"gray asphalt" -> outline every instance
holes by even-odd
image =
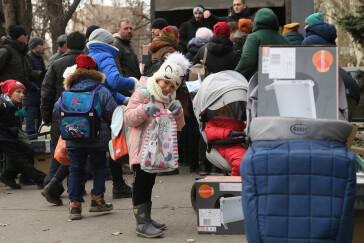
[[[53,206],[45,200],[35,186],[22,186],[22,190],[13,190],[5,186],[0,186],[0,243],[30,242],[28,243],[64,243],[83,242],[87,243],[100,242],[171,242],[175,243],[182,242],[207,242],[211,243],[224,242],[247,242],[244,235],[198,235],[197,230],[197,217],[191,205],[190,196],[190,190],[195,180],[196,174],[189,173],[188,167],[180,167],[180,175],[168,176],[157,176],[156,184],[153,191],[153,201],[152,218],[161,222],[165,222],[167,226],[163,238],[149,239],[137,237],[135,233],[135,220],[132,210],[132,204],[131,199],[112,199],[112,181],[106,181],[107,190],[105,194],[106,201],[114,204],[114,210],[108,213],[92,213],[88,212],[90,201],[89,195],[85,196],[85,201],[81,220],[68,221],[68,201],[67,194],[63,194],[63,206]],[[130,185],[132,181],[132,174],[126,174],[125,178]],[[91,191],[92,181],[88,181],[86,186],[87,192]],[[119,231],[120,235],[112,235]]]

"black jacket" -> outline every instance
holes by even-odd
[[[42,84],[41,93],[41,112],[42,118],[45,123],[48,123],[52,121],[52,113],[55,102],[56,103],[64,89],[63,86],[63,74],[67,67],[72,66],[76,64],[76,59],[79,55],[83,53],[82,51],[78,50],[69,50],[64,54],[50,66],[45,76]]]
[[[252,19],[251,12],[249,8],[247,6],[241,13],[237,14],[236,14],[233,9],[231,16],[219,17],[216,16],[212,14],[211,15],[210,17],[206,19],[209,26],[213,26],[218,22],[237,22],[240,20],[238,19],[245,18],[253,20]]]
[[[188,42],[193,38],[195,37],[196,32],[198,28],[205,27],[209,28],[212,26],[209,26],[207,21],[203,19],[203,21],[201,22],[196,22],[195,18],[193,15],[192,18],[182,24],[179,29],[179,40],[178,45],[182,50],[184,54],[186,54],[188,50],[187,49]]]
[[[40,106],[41,95],[41,91],[40,91],[42,83],[42,79],[40,79],[32,83],[31,81],[29,84],[29,88],[28,88],[25,96],[23,101],[23,105],[36,106]],[[31,66],[33,70],[37,70],[43,72],[43,74],[46,70],[44,62],[43,57],[37,55],[31,51],[31,52],[27,53],[31,61]]]
[[[14,40],[9,37],[6,37],[3,44],[8,46],[8,48],[3,48],[5,47],[0,48],[0,82],[3,82],[9,79],[13,79],[19,81],[24,84],[27,89],[29,88],[29,82],[36,82],[42,78],[42,72],[34,70],[31,70],[31,66],[29,58],[27,54],[28,47],[27,44],[22,43],[18,41]],[[8,55],[12,55],[9,59]],[[10,59],[10,62],[7,61]]]
[[[7,95],[1,93],[0,98],[0,142],[16,142],[16,141],[18,134],[17,120],[15,116],[15,113],[17,110],[16,106],[12,103]]]
[[[141,74],[139,66],[139,61],[137,56],[132,46],[131,45],[131,41],[122,39],[119,36],[115,36],[114,45],[116,47],[119,49],[118,56],[121,68],[121,73],[123,77],[134,77],[138,79],[139,80],[141,76]]]
[[[206,61],[206,66],[210,73],[216,73],[225,70],[233,70],[239,61],[240,56],[237,52],[233,51],[233,44],[229,38],[215,35],[210,38],[209,42],[206,46],[208,51]],[[200,62],[203,58],[204,51],[205,47],[201,47],[198,52],[194,58],[193,65]]]

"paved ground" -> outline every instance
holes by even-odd
[[[47,243],[60,242],[64,243],[83,242],[148,242],[152,240],[137,237],[135,233],[135,220],[132,210],[131,199],[122,199],[112,200],[111,195],[112,181],[107,181],[106,185],[107,191],[105,195],[107,201],[113,203],[115,209],[109,213],[88,213],[90,202],[89,196],[85,196],[86,202],[83,206],[83,220],[68,222],[68,196],[63,196],[64,206],[53,206],[45,200],[35,186],[23,186],[21,190],[12,190],[8,187],[0,186],[0,242],[5,243],[29,242],[34,243]],[[244,235],[197,235],[197,217],[191,205],[190,198],[190,189],[194,182],[195,174],[190,174],[187,167],[181,167],[180,175],[157,177],[155,188],[153,192],[153,208],[152,213],[153,219],[167,223],[167,228],[163,238],[154,239],[153,242],[171,242],[175,243],[186,242],[191,238],[196,242],[207,242],[211,243],[224,242],[247,242]],[[132,175],[124,175],[130,185],[132,180]],[[87,182],[87,191],[90,192],[91,182]],[[116,232],[122,233],[114,236]]]

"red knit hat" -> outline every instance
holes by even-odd
[[[240,20],[239,18],[238,27],[239,31],[242,32],[250,33],[252,32],[253,24],[252,20],[243,18],[241,18]]]
[[[230,27],[228,23],[224,22],[219,22],[217,23],[213,26],[213,28],[214,32],[213,30],[214,35],[224,36],[229,38],[230,36]]]
[[[87,55],[83,54],[81,55],[80,55],[76,58],[77,68],[80,69],[96,69],[97,65],[93,58]]]
[[[20,82],[16,80],[8,80],[1,83],[0,84],[2,92],[8,94],[8,96],[11,96],[16,90],[21,88],[25,90],[26,90],[25,86]]]
[[[159,36],[164,36],[169,38],[173,40],[177,43],[178,43],[178,40],[176,36],[174,31],[173,31],[172,27],[168,26],[166,27],[165,27],[160,31]]]

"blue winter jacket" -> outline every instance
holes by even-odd
[[[70,140],[66,141],[66,146],[68,149],[77,148],[93,148],[101,150],[107,150],[108,143],[111,138],[110,135],[110,127],[112,115],[117,105],[111,93],[105,87],[101,87],[97,92],[99,95],[99,99],[101,110],[101,125],[99,134],[95,140],[86,141],[82,141]],[[65,88],[69,88],[87,90],[91,90],[100,83],[104,77],[102,73],[96,72],[92,75],[87,75],[83,72],[78,72],[78,70],[65,79]],[[61,98],[59,98],[54,107],[53,113],[55,117],[59,117],[60,111],[60,104]]]
[[[307,27],[306,30],[306,38],[303,40],[302,45],[325,45],[327,44],[332,45],[336,45],[335,40],[337,36],[337,34],[335,26],[331,24],[325,23],[315,23],[317,24],[312,24]]]
[[[34,82],[29,82],[29,84],[25,97],[23,101],[23,105],[36,106],[40,106],[41,100],[41,87],[43,79],[39,79],[41,80],[37,80]],[[31,52],[28,53],[29,58],[31,62],[31,66],[32,70],[36,70],[44,72],[46,70],[44,62],[43,57],[37,55],[31,51]]]
[[[118,54],[118,49],[110,45],[104,43],[92,41],[87,44],[89,49],[89,54],[96,62],[98,66],[98,70],[106,75],[106,80],[103,85],[111,92],[118,105],[122,105],[126,97],[118,92],[124,90],[133,90],[135,85],[134,80],[130,78],[126,78],[121,76],[116,64],[115,59]]]

